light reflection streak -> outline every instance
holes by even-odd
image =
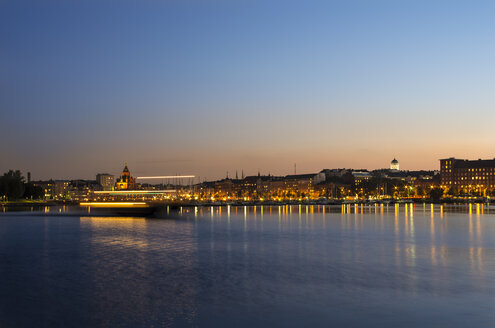
[[[478,245],[482,244],[483,236],[482,237],[481,221],[481,217],[480,213],[477,213],[476,216],[476,227],[477,243]]]
[[[435,223],[433,215],[433,211],[432,214],[430,221],[430,237],[431,241],[430,241],[432,249],[432,251],[435,251]]]
[[[473,247],[474,243],[474,239],[473,224],[473,218],[471,205],[470,203],[469,211],[468,222],[469,220],[468,226],[469,224],[469,237],[470,243]]]
[[[415,234],[414,227],[414,213],[413,215],[414,210],[412,205],[411,203],[410,210],[410,221],[411,233],[413,238],[413,240],[415,236],[413,235]]]
[[[436,247],[433,243],[431,246],[431,260],[433,267],[437,267],[438,263],[437,258],[437,252]]]
[[[92,230],[103,231],[109,229],[118,229],[124,231],[142,231],[146,229],[146,219],[142,218],[128,217],[81,217],[80,222],[82,226],[90,226]],[[148,243],[147,239],[128,234],[119,234],[118,236],[99,233],[93,237],[92,242],[105,245],[106,246],[115,246],[129,248],[144,248],[148,247]]]
[[[263,209],[263,205],[261,205],[260,212],[260,218],[261,232],[263,232],[264,226],[264,218]]]
[[[395,256],[396,266],[399,267],[401,266],[401,250],[399,240],[399,215],[398,208],[397,204],[395,204],[394,209],[394,224],[395,244]]]
[[[247,227],[247,206],[244,206],[244,230],[246,233]]]
[[[325,209],[325,205],[323,205],[322,208],[322,218],[323,220],[322,221],[323,227],[325,230],[326,226],[326,218]]]
[[[413,208],[412,204],[408,205],[407,203],[406,206],[406,210],[407,212],[407,207],[409,207],[409,237],[410,243],[409,252],[410,265],[414,268],[416,264],[416,244],[414,226]],[[406,221],[408,220],[406,215]]]

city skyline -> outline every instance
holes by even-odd
[[[321,172],[319,171],[330,169],[338,169],[353,170],[357,171],[362,170],[369,171],[380,170],[382,169],[387,170],[391,169],[392,161],[397,161],[395,157],[388,164],[380,167],[372,168],[362,166],[352,167],[323,167],[310,171],[302,171],[298,168],[297,163],[292,163],[291,172],[290,170],[285,172],[281,169],[276,170],[273,172],[282,172],[277,174],[262,168],[258,168],[256,172],[246,171],[243,168],[231,170],[224,170],[223,176],[216,176],[212,177],[196,175],[192,176],[194,182],[211,181],[227,178],[233,179],[238,178],[258,175],[267,176],[284,176],[296,174],[307,174]],[[104,175],[109,174],[113,176],[118,176],[121,172],[123,167],[126,168],[130,166],[126,161],[117,171],[101,169],[95,172],[92,176],[86,177],[79,176],[66,178],[64,177],[45,177],[43,178],[34,176],[32,180],[75,180],[79,179],[90,180],[94,180],[94,177],[102,174]],[[435,171],[440,171],[440,167],[433,169],[424,168],[414,169],[401,168],[400,171],[418,171],[422,170]],[[142,177],[139,179],[146,180],[146,176],[155,177],[148,175],[141,176],[145,170],[137,168],[137,170],[132,170],[133,174]],[[32,170],[20,170],[23,175],[33,177]],[[172,178],[176,176],[179,178],[183,177],[181,173],[177,172],[167,176],[167,178]],[[16,170],[18,169],[11,168],[8,170]]]
[[[0,172],[15,169],[32,173],[34,179],[59,179],[92,178],[100,172],[118,173],[125,161],[137,175],[191,174],[213,180],[242,169],[246,174],[269,173],[276,175],[291,174],[295,162],[300,173],[315,172],[324,168],[384,168],[396,156],[405,170],[438,169],[440,158],[454,157],[474,159],[495,157],[491,128],[495,69],[491,62],[495,54],[492,38],[495,30],[492,14],[495,3],[481,0],[475,4],[445,1],[427,2],[359,1],[351,3],[323,1],[294,2],[290,1],[219,1],[189,2],[123,1],[118,4],[108,1],[63,2],[3,1],[0,5],[0,104],[2,115],[0,122]]]
[[[0,0],[0,282],[0,327],[347,327],[485,327],[495,320],[495,256],[495,146],[492,141],[495,118],[495,1],[403,0]]]
[[[207,181],[212,181],[222,179],[227,177],[233,179],[237,175],[238,177],[245,176],[266,175],[277,176],[283,176],[295,174],[303,174],[316,173],[326,169],[337,169],[374,171],[383,169],[387,170],[391,168],[391,162],[397,160],[395,156],[393,159],[384,165],[374,167],[358,166],[353,167],[343,166],[324,166],[310,170],[306,170],[294,162],[291,166],[270,170],[263,168],[259,168],[254,171],[245,170],[244,167],[232,169],[224,169],[222,174],[217,176],[211,175],[194,175],[194,182]],[[124,162],[114,170],[115,165],[110,169],[100,168],[91,173],[91,171],[87,177],[77,173],[73,176],[64,177],[56,176],[52,176],[44,177],[33,175],[33,172],[37,172],[36,168],[30,169],[20,170],[23,175],[28,175],[33,176],[33,180],[75,180],[79,179],[90,180],[94,180],[94,177],[99,174],[110,174],[114,176],[118,176],[124,167],[131,166],[133,173],[137,176],[153,176],[157,174],[161,174],[165,171],[143,169],[138,166],[134,167],[126,162]],[[443,159],[438,159],[437,167],[431,168],[422,167],[414,168],[409,167],[401,162],[400,171],[419,171],[423,170],[430,171],[436,171],[440,172],[440,164]],[[175,172],[171,173],[165,170],[169,177],[177,176],[179,177],[186,171]],[[465,158],[468,160],[492,160],[492,158],[486,158]],[[165,161],[156,161],[155,164],[162,167]],[[454,158],[462,158],[454,156],[446,156],[447,159]],[[19,168],[10,168],[7,170],[19,170]],[[222,168],[216,168],[218,171]],[[141,162],[137,161],[138,165]]]

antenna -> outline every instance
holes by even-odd
[[[295,162],[294,164],[294,175],[298,174],[297,173],[297,166]]]

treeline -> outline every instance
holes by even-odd
[[[26,182],[24,178],[19,170],[10,170],[1,176],[0,177],[0,200],[8,200],[31,199],[42,199],[44,195],[44,192],[42,188],[31,183]]]

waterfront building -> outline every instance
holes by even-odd
[[[399,171],[399,163],[397,159],[395,157],[391,162],[390,166],[390,170],[395,171]]]
[[[325,174],[321,172],[319,173],[305,174],[289,175],[285,176],[284,180],[285,184],[285,189],[291,192],[297,193],[297,194],[301,193],[305,193],[306,195],[310,194],[314,192],[314,186],[319,183],[325,180]]]
[[[136,185],[136,178],[132,177],[126,163],[120,178],[117,179],[116,185],[116,189],[119,190],[130,190],[135,189]]]
[[[52,180],[48,180],[50,181],[33,181],[33,185],[42,189],[43,191],[43,195],[45,199],[53,199],[54,197],[54,181]]]
[[[100,189],[99,184],[94,180],[83,180],[79,179],[77,180],[72,180],[69,187],[70,189],[70,196],[72,200],[77,201],[85,201],[89,200],[92,196],[94,191]]]
[[[53,195],[55,199],[63,199],[68,197],[69,195],[69,189],[70,181],[62,180],[55,180],[53,183]]]
[[[47,181],[33,181],[32,184],[37,187],[41,188],[43,190],[43,194],[45,199],[53,199],[57,200],[69,198],[71,193],[70,186],[70,181],[64,180],[49,180]]]
[[[495,189],[495,159],[484,160],[480,159],[476,160],[470,160],[451,158],[441,159],[440,162],[441,186],[446,189],[450,190],[454,193],[471,193],[475,192],[486,196],[487,192],[492,193]]]
[[[234,183],[232,179],[227,178],[215,182],[214,189],[215,187],[215,192],[226,196],[230,196],[233,193],[234,189]]]
[[[97,182],[101,187],[103,191],[112,191],[114,188],[115,181],[114,176],[106,173],[101,173],[96,175],[96,180]]]

